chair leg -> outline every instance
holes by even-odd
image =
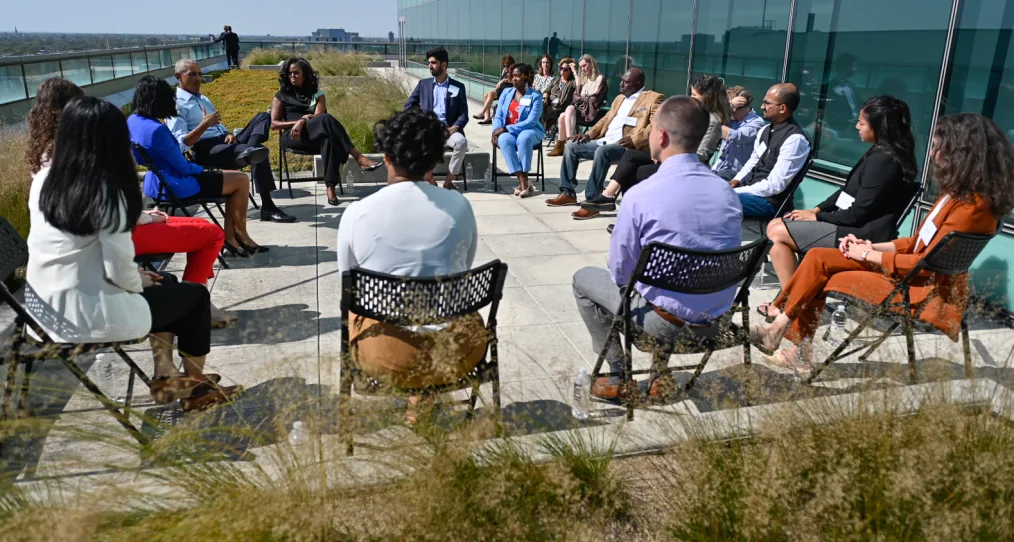
[[[151,386],[151,380],[136,364],[120,346],[115,346],[114,350],[127,365],[131,368],[132,374],[136,373],[141,379],[144,384],[149,387]]]
[[[961,338],[964,360],[964,374],[967,379],[974,378],[975,373],[973,364],[972,363],[969,332],[967,322],[963,317],[961,324]]]
[[[33,368],[33,360],[31,359],[26,360],[22,383],[19,400],[18,411],[17,417],[25,417],[28,411],[30,385]]]
[[[848,335],[844,341],[839,345],[835,349],[824,361],[824,362],[813,367],[810,375],[806,381],[807,384],[811,384],[820,374],[826,367],[839,358],[841,353],[855,340],[864,329],[872,323],[873,317],[874,316],[870,315]]]
[[[348,345],[346,342],[343,347],[339,388],[338,410],[339,412],[339,439],[345,443],[347,456],[352,456],[354,452],[354,438],[349,423],[353,419],[352,412],[352,398],[351,394],[352,386],[352,381],[354,377],[351,367],[350,359],[351,355],[347,349]]]
[[[541,181],[542,192],[545,192],[545,180],[544,157],[542,148],[541,143],[538,149],[538,170]]]
[[[709,347],[705,353],[704,356],[696,368],[694,373],[691,378],[685,386],[683,390],[684,394],[689,393],[695,385],[696,381],[705,368],[713,353],[713,350]]]
[[[918,380],[918,377],[916,365],[916,357],[914,335],[913,325],[910,319],[906,318],[903,323],[906,339],[907,353],[909,368],[910,384],[917,384]]]
[[[118,409],[115,405],[93,382],[68,355],[65,354],[60,356],[60,360],[102,405],[127,431],[137,442],[143,446],[147,446],[151,443],[151,439],[139,431],[131,422],[127,413]]]
[[[252,191],[250,192],[249,193],[249,198],[251,202],[251,203],[255,210],[259,210],[260,208],[256,201],[254,197],[254,192]]]
[[[10,352],[4,363],[6,367],[6,381],[4,390],[2,412],[0,412],[0,421],[14,419],[15,415],[13,408],[13,398],[16,385],[17,370],[20,360],[20,347],[23,342],[24,326],[20,321],[15,326],[14,334],[11,341]]]
[[[894,322],[878,339],[871,343],[858,359],[861,362],[866,362],[871,354],[900,326],[900,323]]]
[[[495,146],[491,152],[492,158],[490,168],[491,166],[491,175],[493,182],[493,192],[498,192],[498,179],[497,158],[497,154]]]

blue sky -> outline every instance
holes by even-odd
[[[238,34],[307,35],[318,28],[342,28],[366,36],[386,36],[388,31],[397,31],[396,0],[331,0],[327,1],[249,0],[222,2],[206,0],[199,2],[125,0],[50,0],[44,3],[15,0],[1,0],[3,14],[0,31],[10,31],[16,26],[19,30],[36,32],[143,33],[178,33],[203,34],[220,32],[223,25],[230,24]]]

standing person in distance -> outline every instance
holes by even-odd
[[[225,46],[228,64],[230,68],[239,68],[239,62],[238,58],[240,41],[238,35],[232,31],[231,25],[225,25],[221,34],[215,39],[215,43],[221,42],[225,41]]]

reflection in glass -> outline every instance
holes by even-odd
[[[58,61],[53,61],[49,62],[41,62],[26,64],[24,66],[24,71],[27,82],[29,97],[34,97],[39,86],[47,79],[54,77],[60,77],[60,65]]]
[[[549,0],[524,0],[524,11],[525,23],[522,29],[524,43],[520,61],[530,64],[537,69],[539,58],[549,50]]]
[[[22,77],[20,65],[10,65],[6,66],[0,66],[0,103],[6,103],[21,100],[27,98],[25,91],[25,83]]]
[[[110,80],[114,78],[114,71],[112,58],[108,56],[101,56],[99,57],[91,57],[90,61],[92,77],[92,81],[96,83]]]
[[[847,172],[870,146],[860,141],[854,125],[864,99],[883,94],[891,94],[905,101],[910,107],[920,163],[924,157],[937,88],[952,0],[812,0],[798,3],[788,75],[788,79],[799,85],[804,99],[795,117],[811,137],[815,150],[815,168],[840,175]]]
[[[694,0],[633,0],[632,7],[633,18],[631,22],[630,55],[636,65],[644,69],[646,76],[646,88],[656,91],[668,96],[685,94],[689,55],[689,44],[680,38],[691,33]]]
[[[547,45],[548,52],[557,60],[566,56],[577,57],[582,54],[582,43],[584,12],[584,0],[552,0],[550,4],[550,17],[551,31],[548,36]]]
[[[134,74],[143,73],[148,70],[146,57],[144,52],[139,52],[131,53],[131,59],[132,71]]]
[[[587,15],[584,26],[584,53],[592,55],[598,63],[601,72],[606,75],[609,87],[608,99],[611,101],[618,93],[620,77],[631,62],[627,55],[627,31],[629,3],[609,0],[586,0]]]
[[[60,61],[62,74],[62,77],[74,83],[79,86],[89,85],[92,81],[89,66],[88,58],[79,58],[77,59],[66,59]]]
[[[483,55],[483,73],[495,80],[499,77],[500,73],[501,50],[500,46],[501,38],[501,0],[474,0],[483,4],[485,9],[482,17],[485,28]]]

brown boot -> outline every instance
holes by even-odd
[[[547,156],[553,157],[557,157],[562,156],[565,148],[566,141],[557,140],[552,150],[547,153]]]

